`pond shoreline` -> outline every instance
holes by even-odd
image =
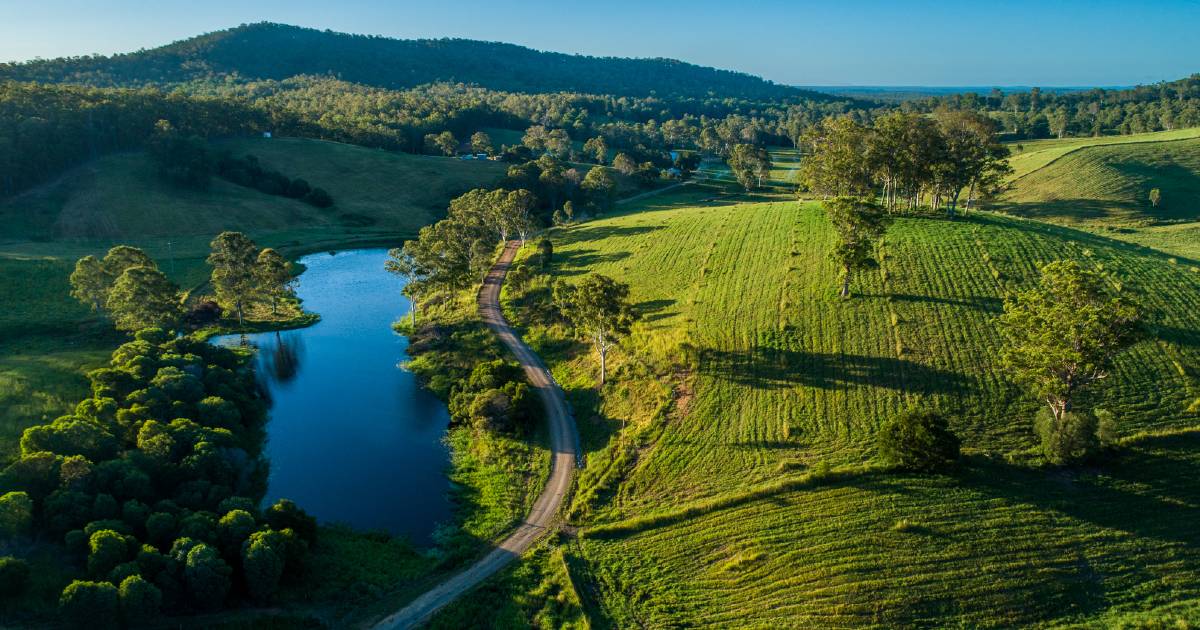
[[[411,373],[397,367],[407,360],[408,338],[393,331],[392,324],[407,314],[407,305],[399,295],[404,282],[382,269],[387,250],[372,248],[313,253],[299,259],[306,269],[298,278],[297,295],[310,312],[283,325],[242,327],[232,332],[219,329],[208,331],[207,340],[220,345],[245,344],[256,346],[256,375],[272,397],[266,452],[272,467],[266,501],[287,496],[325,522],[345,524],[357,531],[386,531],[423,547],[434,546],[433,532],[455,520],[450,499],[451,454],[445,442],[450,420],[445,405]]]

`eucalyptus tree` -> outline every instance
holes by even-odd
[[[604,164],[606,160],[608,148],[606,140],[603,136],[596,136],[585,141],[583,148],[583,152],[594,160],[598,164]]]
[[[618,343],[621,338],[629,334],[634,318],[632,307],[628,299],[630,286],[594,272],[575,285],[560,282],[553,287],[554,301],[561,313],[574,327],[577,333],[581,334],[589,340],[596,352],[600,363],[600,386],[605,385],[608,354]]]
[[[763,181],[769,174],[772,164],[769,153],[762,147],[749,144],[736,144],[731,151],[727,162],[738,182],[748,191],[762,186]]]
[[[490,135],[482,131],[476,131],[470,138],[471,149],[473,153],[492,155],[495,151]]]
[[[139,266],[126,269],[116,280],[108,294],[105,307],[118,329],[130,332],[153,327],[171,330],[177,326],[182,315],[178,287],[171,283],[162,272],[152,267]]]
[[[826,119],[805,131],[803,138],[806,154],[800,165],[800,178],[810,191],[827,197],[846,196],[860,196],[870,194],[874,184],[872,166],[864,157],[870,154],[869,147],[871,130],[848,117]]]
[[[91,254],[78,260],[69,278],[71,288],[71,296],[89,307],[95,312],[102,311],[113,279],[108,274],[102,263]]]
[[[883,236],[891,222],[891,217],[883,211],[879,205],[868,199],[852,197],[838,197],[824,202],[826,213],[839,239],[830,255],[840,268],[841,282],[840,296],[849,298],[851,280],[854,272],[877,264],[874,257],[877,241]]]
[[[1046,404],[1055,422],[1063,421],[1064,415],[1073,409],[1081,393],[1110,374],[1114,360],[1138,338],[1140,315],[1136,307],[1109,284],[1101,274],[1074,261],[1056,261],[1042,266],[1038,286],[1008,297],[998,321],[1005,343],[1000,357],[1015,380],[1029,387],[1034,395]]]
[[[257,280],[259,292],[270,300],[272,308],[272,314],[277,314],[277,305],[279,300],[294,297],[294,287],[296,279],[292,272],[292,266],[290,261],[273,248],[263,248],[256,258],[255,275]]]
[[[239,232],[226,231],[218,235],[210,244],[211,252],[206,261],[212,267],[211,280],[218,302],[224,307],[232,309],[237,315],[239,325],[244,324],[244,312],[259,292],[259,278],[257,271],[259,248],[248,236]]]

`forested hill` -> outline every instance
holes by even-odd
[[[509,44],[458,39],[406,40],[348,34],[269,23],[258,23],[203,35],[158,48],[111,56],[90,56],[0,64],[0,79],[61,83],[66,82],[105,87],[164,84],[233,76],[245,79],[283,79],[298,75],[335,75],[345,81],[392,89],[444,81],[474,84],[497,90],[542,93],[563,91],[624,96],[729,97],[756,100],[798,98],[828,101],[836,97],[776,84],[748,74],[699,66],[669,59],[637,59],[583,56],[540,51]]]

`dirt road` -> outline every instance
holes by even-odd
[[[550,428],[553,456],[550,478],[523,523],[482,559],[418,597],[401,610],[387,617],[374,626],[375,630],[412,628],[427,620],[438,610],[474,587],[518,557],[551,528],[571,483],[577,460],[576,428],[562,392],[539,357],[522,342],[504,318],[499,307],[500,288],[519,246],[517,241],[509,241],[502,254],[487,276],[478,295],[479,312],[484,321],[523,367],[528,380],[541,399]]]

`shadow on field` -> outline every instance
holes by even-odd
[[[675,311],[665,311],[665,309],[676,304],[676,300],[670,299],[662,299],[658,300],[650,300],[641,302],[634,305],[633,309],[641,321],[646,322],[651,322],[666,318],[678,313]]]
[[[999,313],[1003,311],[1003,302],[999,297],[971,296],[963,299],[907,294],[892,293],[888,294],[861,294],[860,298],[888,298],[899,302],[918,303],[939,304],[972,308],[991,313]]]
[[[994,201],[989,203],[988,209],[995,210],[1015,215],[1043,220],[1074,221],[1105,219],[1139,214],[1137,206],[1117,201],[1100,201],[1089,199],[1060,199],[1054,200],[1021,202],[1007,201]]]
[[[576,226],[570,230],[569,237],[572,242],[601,240],[606,238],[633,236],[647,233],[663,229],[666,225],[634,225],[630,226],[596,225],[585,223]]]
[[[699,370],[703,374],[753,388],[770,389],[804,386],[831,389],[847,385],[868,385],[921,394],[947,393],[960,392],[973,384],[971,380],[963,375],[923,365],[912,361],[888,357],[874,357],[840,354],[813,353],[761,346],[748,350],[729,350],[703,349],[700,353]]]
[[[581,249],[556,254],[559,267],[558,275],[565,276],[583,275],[589,272],[588,266],[617,261],[630,257],[630,253],[625,251],[602,253],[598,250],[592,249]]]
[[[1041,509],[1049,509],[1094,525],[1160,541],[1182,543],[1192,550],[1200,546],[1200,464],[1194,454],[1200,447],[1200,432],[1181,435],[1150,438],[1127,448],[1095,469],[1044,470],[1012,466],[980,458],[969,459],[959,478],[963,485],[992,495],[1006,501],[1029,504]]]
[[[1160,340],[1178,345],[1185,346],[1200,347],[1200,331],[1170,326],[1154,325],[1151,333]]]

